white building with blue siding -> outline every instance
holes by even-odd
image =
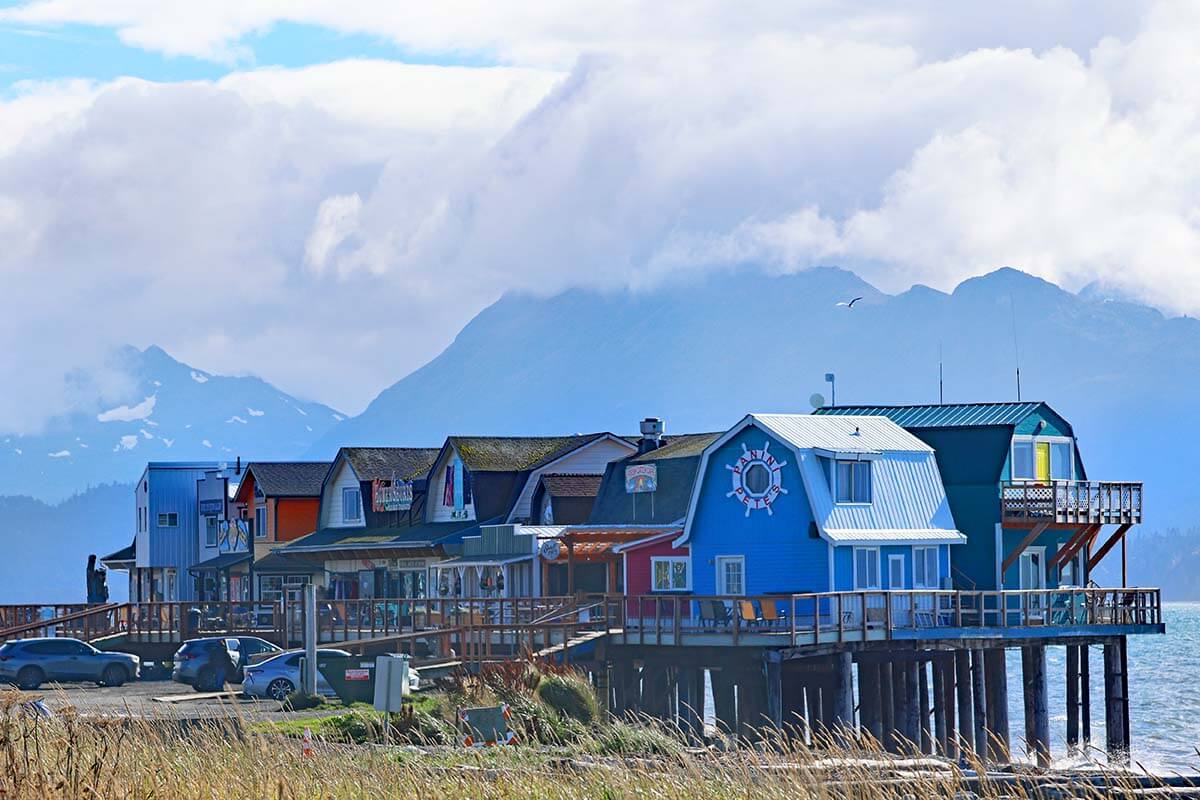
[[[704,451],[693,490],[684,532],[675,545],[690,547],[692,590],[698,595],[743,595],[925,588],[935,589],[948,585],[952,548],[966,541],[955,526],[932,448],[885,417],[833,417],[791,414],[749,414]]]

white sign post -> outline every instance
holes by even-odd
[[[310,583],[304,586],[304,644],[305,648],[304,667],[302,678],[303,691],[307,694],[316,694],[317,680],[317,624],[318,618],[316,602],[316,584]]]

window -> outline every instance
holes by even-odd
[[[205,516],[205,547],[216,547],[218,543],[218,519],[214,516]]]
[[[651,566],[653,585],[653,591],[685,591],[689,588],[688,563],[687,558],[667,557],[652,557]]]
[[[743,595],[745,591],[745,573],[744,556],[720,556],[715,559],[717,571],[717,588],[719,594],[732,595]]]
[[[138,507],[138,532],[145,532],[147,529],[147,509],[144,507]]]
[[[343,488],[342,493],[342,510],[343,522],[354,522],[361,520],[361,500],[359,488]]]
[[[915,547],[913,551],[914,577],[914,585],[916,588],[935,589],[939,587],[939,548],[935,546],[929,547]]]
[[[757,496],[765,494],[770,484],[771,479],[770,472],[764,464],[756,462],[750,465],[747,469],[744,478],[744,485],[747,491],[751,494]]]
[[[255,509],[254,524],[254,532],[255,538],[265,538],[267,534],[267,510],[265,506],[261,505],[257,505]]]
[[[871,461],[837,461],[837,503],[871,503]]]
[[[888,571],[889,579],[887,588],[891,590],[905,589],[905,577],[904,558],[900,555],[888,555]]]
[[[174,512],[162,513],[158,514],[158,527],[178,527],[178,513]]]
[[[856,590],[878,590],[880,586],[880,551],[876,548],[854,548],[854,586]]]
[[[1034,458],[1034,448],[1032,440],[1018,440],[1013,443],[1012,474],[1013,480],[1031,480],[1035,477]]]
[[[1051,478],[1055,480],[1072,480],[1072,467],[1071,446],[1070,442],[1050,442]]]

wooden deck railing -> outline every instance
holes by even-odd
[[[899,638],[933,638],[970,633],[971,629],[981,629],[1032,628],[1067,631],[1072,628],[1157,625],[1162,623],[1161,593],[1159,589],[1118,589],[1066,588],[1054,590],[974,591],[931,590],[843,592],[749,597],[727,596],[661,595],[606,598],[607,617],[613,630],[620,630],[622,644],[679,644],[686,635],[719,634],[732,638],[734,644],[752,636],[762,645],[764,636],[795,646]]]
[[[1046,483],[1016,481],[1002,483],[1000,491],[1002,523],[1008,525],[1034,525],[1041,523],[1080,525],[1103,524],[1131,525],[1142,523],[1143,483],[1136,482],[1053,481]]]

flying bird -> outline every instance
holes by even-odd
[[[854,304],[864,298],[861,296],[854,298],[848,302],[843,301],[836,303],[836,306],[841,307],[853,308]]]

